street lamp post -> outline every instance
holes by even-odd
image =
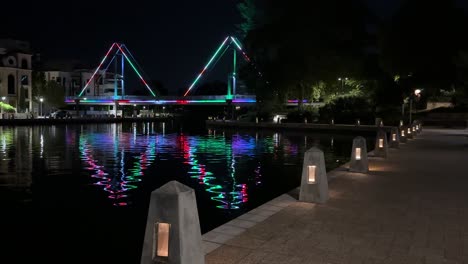
[[[3,104],[2,106],[1,108],[0,106],[0,111],[1,117],[3,120]],[[6,99],[6,97],[4,96],[1,97],[2,102],[4,105],[4,103]]]
[[[413,124],[412,123],[412,106],[413,98],[419,98],[421,93],[421,89],[416,89],[415,91],[414,89],[414,94],[411,94],[409,100],[409,125]]]
[[[339,81],[341,82],[341,87],[343,91],[344,88],[344,82],[348,80],[347,76],[346,78],[343,78],[339,77],[338,80]]]
[[[42,104],[44,100],[42,97],[39,99],[40,103],[40,116],[43,117]]]

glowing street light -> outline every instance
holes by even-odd
[[[409,101],[410,105],[409,114],[409,125],[413,124],[412,123],[412,106],[413,98],[416,99],[420,97],[421,95],[422,89],[415,89],[414,91],[414,95],[410,95]]]
[[[45,99],[41,97],[39,100],[40,102],[40,116],[43,116],[42,105],[44,100]]]
[[[3,118],[3,107],[0,107],[0,114],[2,114],[1,118]],[[3,104],[6,99],[6,97],[4,96],[1,97],[2,102]]]
[[[344,87],[344,81],[348,81],[348,80],[347,76],[346,78],[342,78],[340,77],[339,76],[338,81],[342,82],[341,83],[342,90]]]

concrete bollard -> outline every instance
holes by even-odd
[[[413,135],[411,126],[407,126],[405,127],[406,131],[406,135],[407,139],[413,139]]]
[[[406,131],[405,127],[400,127],[400,142],[402,143],[406,143],[407,141]]]
[[[367,150],[366,139],[362,137],[358,137],[354,138],[353,143],[351,156],[351,160],[350,164],[349,171],[354,172],[366,173],[369,171],[368,164]]]
[[[205,263],[200,227],[195,194],[194,190],[176,181],[172,181],[152,192],[148,215],[143,247],[141,260],[140,264],[166,263],[183,264],[201,264]]]
[[[324,203],[329,199],[328,190],[328,181],[327,177],[323,151],[315,147],[313,147],[304,154],[304,158],[301,182],[299,197],[299,201],[307,202]]]
[[[390,136],[390,140],[389,147],[392,148],[399,148],[399,144],[400,140],[399,131],[397,127],[392,127],[391,130]]]
[[[375,145],[374,154],[375,157],[380,157],[385,158],[387,157],[388,147],[386,132],[382,130],[379,129],[377,133]]]

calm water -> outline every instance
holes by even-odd
[[[0,203],[2,211],[2,241],[9,241],[10,253],[16,257],[16,263],[25,262],[29,258],[57,263],[64,262],[64,257],[79,261],[101,261],[105,263],[138,263],[142,244],[150,192],[171,180],[177,180],[195,189],[200,217],[202,232],[208,231],[299,185],[303,152],[314,145],[324,150],[328,171],[349,160],[353,135],[342,135],[237,131],[198,129],[187,129],[171,123],[140,123],[135,124],[111,124],[37,127],[0,127]]]

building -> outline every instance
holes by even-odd
[[[7,103],[16,108],[16,112],[29,112],[32,108],[32,89],[31,85],[32,75],[32,54],[30,46],[28,42],[9,39],[0,39],[0,98],[5,98],[4,102]]]
[[[56,70],[44,72],[45,80],[48,81],[55,81],[63,87],[65,91],[65,96],[75,96],[79,95],[91,78],[93,73],[91,70],[83,69],[77,69],[70,71],[60,71]],[[88,85],[82,96],[113,96],[116,90],[119,97],[122,93],[122,80],[121,75],[104,71],[100,71],[98,74]],[[115,87],[115,81],[117,81],[117,87]]]

